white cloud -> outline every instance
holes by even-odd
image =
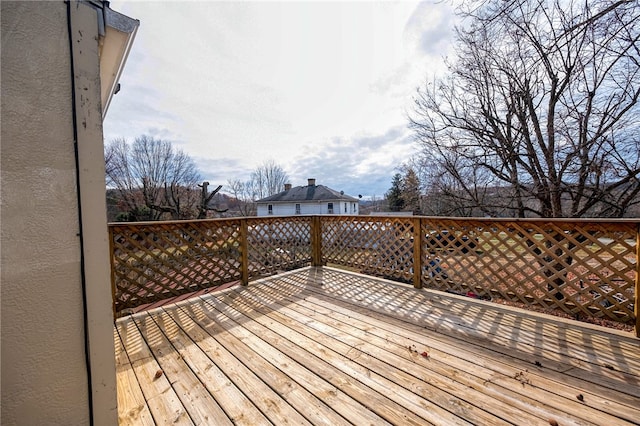
[[[448,7],[432,3],[390,2],[112,2],[111,7],[142,22],[121,81],[123,90],[114,97],[105,124],[106,140],[116,137],[132,138],[145,133],[173,140],[195,158],[204,175],[210,180],[245,179],[251,169],[270,158],[283,165],[292,176],[305,182],[307,177],[316,177],[319,182],[334,182],[338,189],[357,182],[359,193],[380,193],[381,173],[387,173],[385,187],[390,182],[394,167],[412,155],[406,127],[406,116],[414,90],[430,73],[441,70],[439,52],[446,54],[451,19]]]

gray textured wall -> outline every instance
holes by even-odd
[[[87,377],[84,354],[80,253],[72,122],[70,60],[66,18],[66,6],[63,1],[49,2],[2,2],[0,6],[2,27],[1,74],[2,105],[1,152],[1,304],[2,424],[46,425],[61,424],[70,425],[89,424]]]

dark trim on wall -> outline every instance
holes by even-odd
[[[78,147],[78,139],[76,93],[73,33],[71,11],[72,4],[70,0],[65,0],[67,7],[67,25],[69,41],[70,63],[71,93],[72,118],[74,153],[75,157],[78,224],[78,235],[80,246],[80,258],[83,318],[84,348],[84,352],[88,390],[89,416],[89,425],[94,426],[93,388],[91,370],[91,363],[89,349],[89,331],[87,301],[85,257],[83,231],[82,214],[82,210],[80,188],[80,169]]]

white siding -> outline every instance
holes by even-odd
[[[329,203],[333,203],[333,214],[348,215],[355,215],[359,214],[359,205],[358,201],[323,201],[280,203],[270,203],[272,206],[272,215],[277,216],[289,216],[296,215],[296,204],[300,204],[300,214],[305,215],[329,214],[328,207]],[[261,203],[257,205],[257,216],[268,216],[269,212],[268,207],[269,203]]]

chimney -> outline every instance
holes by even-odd
[[[309,178],[308,181],[308,186],[315,186],[316,182],[316,179],[314,178]]]
[[[292,184],[290,183],[285,183],[284,186],[284,190],[287,191],[291,190],[292,186]]]

